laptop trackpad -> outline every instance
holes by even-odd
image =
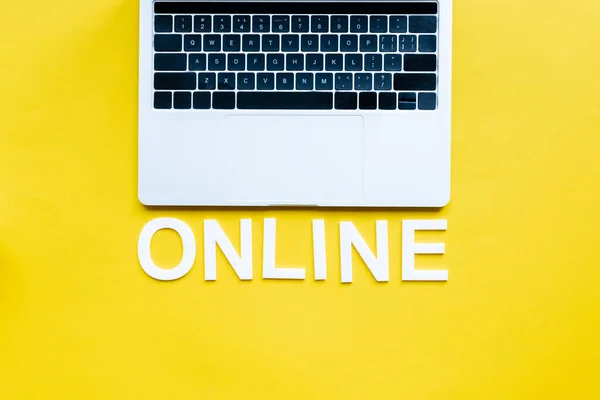
[[[226,139],[227,163],[226,177],[229,200],[235,202],[260,203],[266,202],[271,205],[298,204],[315,205],[330,202],[355,202],[361,200],[363,193],[363,120],[361,116],[297,116],[263,115],[259,116],[233,115],[227,117]]]

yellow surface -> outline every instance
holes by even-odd
[[[600,58],[599,1],[456,0],[454,23],[453,189],[451,206],[439,212],[376,212],[148,210],[136,200],[137,2],[128,0],[66,1],[4,1],[0,22],[0,399],[457,399],[598,399],[600,390],[597,382],[600,328],[600,257],[597,250],[600,233]],[[185,279],[171,283],[154,282],[137,266],[136,239],[145,222],[160,216],[179,217],[191,225],[200,240],[203,218],[217,218],[237,244],[240,217],[254,218],[255,276],[260,276],[263,216],[278,217],[278,262],[311,266],[310,219],[326,217],[330,280],[314,283],[311,269],[305,282],[240,282],[220,254],[218,282],[204,283],[201,260]],[[390,220],[391,282],[377,285],[363,264],[357,264],[353,285],[340,284],[337,222],[353,220],[372,246],[377,218]],[[444,240],[447,255],[417,258],[420,266],[443,265],[449,269],[450,281],[444,284],[400,283],[400,223],[403,218],[448,218],[449,231],[417,236],[424,240]],[[154,256],[165,265],[176,263],[181,248],[174,235],[160,233],[154,241]]]

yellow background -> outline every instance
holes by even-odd
[[[236,211],[145,209],[136,198],[137,72],[138,4],[132,0],[4,1],[0,18],[0,399],[173,399],[599,399],[600,219],[600,54],[599,1],[455,0],[454,13],[453,180],[451,206],[437,212],[240,210]],[[237,246],[240,217],[254,219],[256,278],[261,274],[262,219],[266,216],[278,217],[278,262],[309,266],[306,282],[240,282],[220,254],[217,283],[209,284],[203,280],[202,220],[216,217]],[[170,283],[152,281],[139,267],[136,254],[137,236],[146,222],[160,216],[179,217],[192,227],[200,244],[197,262],[187,278]],[[391,282],[378,285],[356,256],[355,283],[343,286],[339,279],[338,222],[353,220],[374,249],[375,219],[390,220]],[[417,235],[420,240],[445,241],[447,255],[417,258],[419,267],[447,267],[449,283],[402,283],[400,279],[400,226],[405,218],[448,218],[448,232]],[[326,218],[330,279],[320,284],[312,279],[310,220],[316,217]],[[163,266],[177,262],[181,249],[175,235],[161,233],[154,241],[154,255]]]

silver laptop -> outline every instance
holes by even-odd
[[[310,206],[333,207],[444,207],[450,200],[452,0],[368,1],[199,1],[141,0],[140,11],[139,117],[139,200],[147,206]]]

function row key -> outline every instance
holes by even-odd
[[[302,33],[312,32],[317,33],[368,33],[437,33],[437,17],[433,16],[351,16],[345,16],[301,15],[275,15],[271,17],[267,15],[217,15],[213,17],[206,15],[185,16],[155,15],[155,33],[168,33],[174,31],[178,33],[205,32],[227,33],[231,32],[244,33],[251,31],[257,33],[285,33],[289,32]]]
[[[237,92],[237,100],[234,92],[219,92],[198,91],[194,92],[154,92],[154,109],[170,109],[186,110],[229,109],[238,109],[261,110],[329,110],[333,109],[352,110],[417,110],[435,110],[437,106],[437,97],[435,93],[405,93],[378,93],[374,92],[348,93],[340,93],[314,92]]]

